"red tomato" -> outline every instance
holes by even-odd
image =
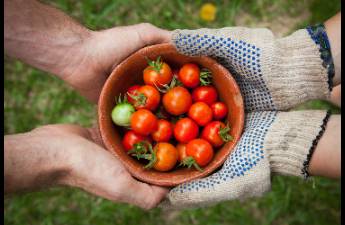
[[[216,102],[211,105],[211,106],[213,117],[216,120],[220,120],[226,117],[226,116],[228,112],[228,110],[226,106],[223,102]]]
[[[154,87],[149,85],[142,85],[137,91],[137,93],[135,97],[132,97],[136,100],[135,101],[134,105],[136,109],[147,109],[153,111],[157,108],[160,102],[160,94],[158,90]]]
[[[154,141],[159,142],[165,142],[169,141],[172,136],[173,132],[173,127],[171,123],[166,120],[162,119],[158,120],[158,127],[156,131],[152,133],[152,137]]]
[[[216,90],[213,86],[207,85],[209,86],[201,86],[194,89],[192,93],[192,97],[194,102],[200,102],[198,101],[204,102],[210,106],[213,103],[217,101],[218,95]]]
[[[188,64],[184,64],[181,69],[180,69],[178,74],[178,78],[182,83],[185,86],[190,88],[194,88],[198,86],[200,83],[200,70],[197,64],[189,63]]]
[[[144,69],[143,74],[144,83],[148,85],[156,86],[160,87],[166,84],[169,84],[173,76],[171,69],[168,64],[164,63],[166,62],[161,62],[159,56],[156,61],[151,61],[149,62],[149,66]]]
[[[126,132],[122,140],[122,143],[124,147],[127,151],[133,148],[133,145],[139,142],[144,141],[148,141],[150,142],[149,138],[145,136],[135,133],[135,132],[131,130]]]
[[[131,97],[130,96],[130,95],[135,96],[137,95],[137,92],[140,87],[140,85],[134,85],[129,88],[128,89],[126,93],[126,96],[129,103],[134,104],[135,102],[135,100]]]
[[[188,112],[188,116],[196,122],[199,126],[203,126],[210,122],[212,119],[212,111],[211,109],[206,103],[202,102],[195,102],[190,108]]]
[[[154,114],[150,111],[146,109],[140,109],[132,114],[130,122],[131,127],[133,131],[139,134],[146,136],[153,132],[157,129],[158,125],[158,120]]]
[[[187,157],[186,150],[186,144],[182,143],[179,143],[176,147],[178,151],[178,160],[179,162],[183,162],[183,160]]]
[[[187,156],[189,156],[193,157],[193,158],[199,166],[203,167],[207,165],[212,159],[214,154],[213,149],[210,143],[203,139],[195,139],[187,143],[186,150]]]
[[[157,160],[153,166],[154,169],[160,171],[168,171],[172,169],[175,166],[178,159],[178,152],[176,148],[171,144],[166,142],[160,142],[155,145],[155,146],[153,150]]]
[[[229,141],[233,139],[232,138],[229,133],[230,128],[223,123],[219,121],[213,121],[205,126],[201,134],[201,138],[205,139],[206,140],[215,147],[219,147],[223,145],[224,143]]]
[[[179,120],[178,120],[174,127],[174,136],[177,141],[184,143],[186,143],[191,140],[196,138],[198,136],[199,130],[198,126],[197,125],[192,119],[188,118],[183,118]]]
[[[180,115],[187,112],[192,104],[192,98],[190,94],[186,88],[178,86],[171,89],[166,93],[164,94],[163,99],[163,105],[167,112],[173,115]]]

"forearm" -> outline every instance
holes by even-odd
[[[57,184],[64,177],[70,172],[67,165],[67,159],[63,160],[64,149],[62,149],[58,152],[55,151],[52,146],[49,146],[49,141],[45,138],[33,134],[32,132],[13,135],[6,135],[4,138],[4,190],[5,194],[10,194],[15,192],[28,191],[39,189]]]
[[[314,176],[320,176],[332,178],[337,178],[341,177],[341,146],[340,142],[341,138],[341,115],[332,115],[330,118],[323,135],[316,147],[311,159],[309,166],[309,173]]]
[[[80,56],[82,56],[82,44],[87,40],[90,35],[91,31],[82,26],[62,12],[54,8],[33,0],[5,0],[4,4],[5,8],[4,23],[4,43],[5,51],[8,55],[19,59],[33,66],[62,77],[72,73],[73,68],[83,60]]]
[[[341,12],[340,12],[328,20],[324,23],[331,48],[331,53],[333,58],[335,73],[335,75],[333,79],[333,85],[335,86],[339,84],[340,84],[341,80]]]

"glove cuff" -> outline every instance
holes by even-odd
[[[306,110],[308,111],[279,112],[267,135],[264,145],[267,151],[271,172],[276,174],[289,175],[307,178],[309,175],[308,170],[309,162],[320,138],[321,138],[323,134],[330,115],[329,112],[313,110]]]
[[[266,48],[267,53],[262,55],[268,59],[263,59],[263,65],[262,65],[267,85],[272,94],[273,101],[275,104],[276,109],[285,110],[311,99],[329,99],[330,95],[332,75],[331,66],[326,66],[326,64],[322,57],[325,52],[325,49],[316,44],[311,35],[306,28],[295,32],[287,37],[278,39],[273,44],[272,49]]]

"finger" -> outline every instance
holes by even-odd
[[[157,206],[167,194],[170,190],[167,188],[151,185],[132,179],[129,185],[130,185],[130,190],[134,190],[131,194],[127,196],[128,198],[126,202],[134,204],[144,209],[148,210],[153,208]]]
[[[135,29],[139,37],[141,44],[144,46],[162,43],[169,42],[170,42],[172,32],[154,26],[148,23],[142,23],[144,24],[133,25],[132,29]]]

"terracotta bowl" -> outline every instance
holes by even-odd
[[[160,44],[143,48],[130,56],[115,68],[107,80],[102,90],[99,101],[98,110],[99,127],[102,139],[107,149],[113,153],[123,164],[133,176],[142,181],[153,184],[163,186],[173,186],[198,178],[205,177],[222,165],[235,146],[241,136],[244,124],[244,111],[243,100],[238,86],[229,71],[212,59],[206,56],[194,57],[185,56],[178,53],[172,45],[168,44]],[[118,126],[114,125],[111,119],[111,112],[115,104],[116,97],[121,93],[125,93],[130,86],[143,83],[142,74],[143,69],[147,66],[147,62],[145,58],[155,59],[160,55],[163,61],[167,62],[172,67],[181,67],[184,63],[193,62],[211,71],[213,79],[213,84],[218,91],[219,97],[227,106],[229,110],[227,119],[231,127],[230,133],[235,139],[227,143],[220,149],[217,150],[213,159],[207,166],[203,168],[203,172],[199,172],[193,168],[180,168],[167,172],[159,172],[152,169],[144,169],[142,163],[128,155],[126,153],[121,143],[122,134]]]

